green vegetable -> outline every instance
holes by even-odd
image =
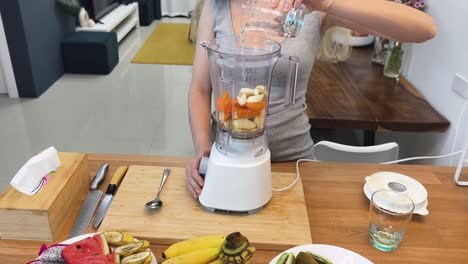
[[[295,264],[319,264],[312,255],[307,252],[301,252],[297,255],[296,259]]]
[[[333,264],[333,262],[324,257],[319,255],[312,252],[305,252],[310,255],[320,264]]]
[[[294,254],[290,253],[284,253],[277,262],[276,264],[295,264],[295,258]]]

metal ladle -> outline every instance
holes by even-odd
[[[162,207],[163,203],[160,199],[160,194],[168,177],[170,173],[170,169],[166,168],[165,167],[163,174],[161,182],[159,188],[159,190],[155,199],[146,203],[145,206],[146,208],[151,209],[158,209]]]

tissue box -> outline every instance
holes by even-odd
[[[88,162],[86,154],[76,153],[58,153],[62,164],[57,170],[55,175],[51,179],[38,194],[31,196],[26,195],[19,192],[10,186],[4,193],[0,195],[0,239],[37,240],[59,242],[66,239],[86,195],[89,189],[90,182]]]

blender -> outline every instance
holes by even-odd
[[[217,126],[216,140],[212,147],[210,157],[202,159],[199,168],[200,174],[205,176],[205,184],[198,200],[204,208],[210,211],[214,211],[255,213],[260,210],[270,201],[272,193],[270,153],[266,136],[266,122],[271,79],[274,68],[281,56],[281,46],[278,42],[265,38],[249,36],[225,36],[202,43],[208,54],[210,74],[215,104],[215,113]],[[298,60],[294,57],[285,57],[289,64],[289,72],[286,86],[284,107],[294,104],[296,87]]]

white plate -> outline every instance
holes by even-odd
[[[57,244],[65,244],[67,245],[72,244],[81,240],[85,239],[89,237],[91,237],[99,233],[89,233],[91,234],[86,234],[74,237],[60,243]],[[157,262],[156,258],[153,253],[154,252],[151,252],[152,260],[151,264],[157,264]],[[116,248],[112,246],[111,246],[112,249]]]
[[[350,40],[349,41],[350,46],[356,47],[365,46],[371,45],[374,41],[375,37],[376,36],[370,35],[363,37],[357,37],[351,36]]]
[[[374,263],[365,258],[358,254],[346,249],[339,247],[329,245],[314,244],[310,245],[305,245],[292,248],[285,251],[280,254],[273,259],[269,264],[276,264],[280,257],[284,253],[292,253],[296,255],[300,252],[305,251],[309,251],[320,255],[328,259],[334,263],[332,264],[372,264]]]

